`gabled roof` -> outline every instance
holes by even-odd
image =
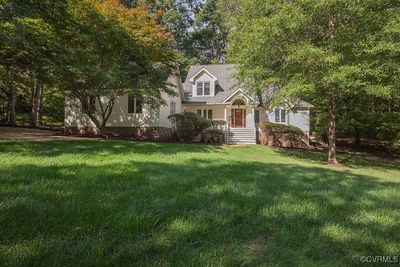
[[[206,103],[208,104],[221,103],[238,88],[237,87],[234,76],[235,68],[235,64],[217,64],[213,65],[194,65],[190,67],[187,77],[184,83],[184,89],[186,97],[185,103]],[[216,93],[215,96],[209,97],[192,97],[192,83],[190,79],[198,74],[198,73],[204,70],[213,76],[218,80],[215,90]]]
[[[228,102],[235,96],[240,95],[244,97],[250,101],[254,101],[254,98],[250,96],[245,93],[244,93],[242,89],[237,89],[224,100],[223,99],[223,103],[227,103]]]
[[[252,97],[242,91],[235,78],[236,64],[215,64],[213,65],[195,65],[191,66],[183,86],[185,95],[184,103],[196,105],[201,104],[216,104],[229,103],[230,98],[238,93],[242,93],[247,98],[253,100]],[[194,81],[193,77],[195,77],[202,72],[203,70],[213,78],[214,76],[218,81],[215,88],[215,96],[199,97],[192,97],[192,85]],[[269,99],[280,89],[275,86],[271,86],[264,92],[263,99]],[[312,108],[314,106],[305,101],[298,99],[300,100],[291,101],[291,104],[298,107]]]
[[[213,80],[217,80],[217,77],[215,76],[211,73],[205,68],[201,68],[198,72],[191,76],[190,78],[189,76],[187,77],[191,79],[188,80],[193,83],[196,77],[203,72],[207,73]]]

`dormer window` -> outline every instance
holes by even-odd
[[[197,82],[197,96],[209,96],[210,94],[210,82]]]

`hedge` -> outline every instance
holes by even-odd
[[[260,142],[265,145],[271,146],[282,147],[304,148],[308,148],[308,141],[305,136],[302,130],[296,127],[289,125],[278,124],[264,121],[260,125],[261,129]]]
[[[210,121],[202,117],[195,113],[191,112],[184,112],[182,113],[174,114],[169,116],[171,123],[176,135],[177,139],[183,142],[191,141],[204,130],[210,127],[211,125]]]

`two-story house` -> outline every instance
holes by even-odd
[[[298,127],[307,135],[309,134],[310,122],[310,109],[312,105],[304,101],[297,101],[295,106],[283,106],[270,109],[262,107],[255,97],[243,91],[234,78],[235,65],[229,64],[217,64],[215,65],[199,65],[191,66],[185,81],[183,85],[179,76],[170,77],[170,82],[178,96],[174,97],[163,95],[167,105],[154,110],[139,103],[139,110],[137,101],[127,95],[119,97],[107,125],[110,131],[132,136],[142,139],[167,139],[171,133],[171,126],[168,119],[169,115],[185,111],[194,112],[210,120],[222,120],[226,122],[226,132],[227,140],[231,143],[255,144],[260,121],[269,121]],[[72,99],[67,99],[65,111],[65,128],[76,130],[93,126],[87,116],[81,113],[79,102]]]

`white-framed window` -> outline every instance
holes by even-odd
[[[197,95],[200,96],[209,96],[210,94],[210,82],[197,82]]]
[[[170,102],[170,115],[172,115],[176,114],[176,103],[174,102]]]
[[[198,115],[209,120],[212,120],[213,118],[213,110],[211,109],[198,109],[197,112]]]
[[[275,109],[275,122],[279,122],[284,123],[286,122],[286,110],[282,109]]]
[[[133,114],[139,114],[143,113],[143,104],[142,100],[139,99],[133,96],[128,95],[128,113]]]

